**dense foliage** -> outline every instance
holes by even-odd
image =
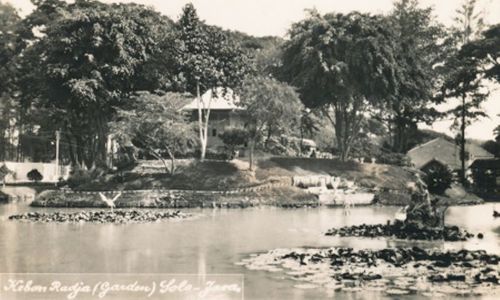
[[[464,160],[465,128],[485,113],[481,106],[489,94],[484,80],[499,82],[499,23],[485,28],[475,0],[464,0],[452,28],[446,28],[435,20],[432,9],[424,7],[416,0],[397,0],[389,14],[337,13],[320,14],[312,9],[307,17],[293,24],[286,39],[279,37],[256,37],[210,25],[201,20],[192,4],[184,7],[178,20],[174,21],[149,7],[130,3],[105,3],[94,0],[65,1],[59,0],[33,0],[36,9],[22,19],[10,5],[0,2],[0,133],[0,160],[54,161],[55,155],[55,131],[61,131],[60,158],[63,164],[70,163],[79,171],[72,175],[74,180],[87,181],[102,178],[111,165],[121,170],[133,169],[139,152],[143,157],[160,159],[168,172],[173,173],[178,157],[225,159],[228,153],[216,153],[207,149],[212,99],[201,101],[201,95],[208,91],[237,94],[245,128],[227,130],[219,136],[231,150],[247,143],[252,167],[255,148],[279,155],[304,155],[304,139],[313,139],[320,152],[327,151],[343,160],[355,159],[408,166],[407,150],[432,138],[436,134],[419,130],[419,124],[430,124],[440,116],[432,106],[445,101],[461,101],[445,115],[454,119]],[[198,112],[188,116],[182,113],[182,107],[195,98],[199,103]],[[484,146],[497,154],[500,137],[496,142],[490,141]]]
[[[484,84],[482,73],[480,69],[481,62],[477,57],[463,55],[462,50],[468,44],[474,41],[479,37],[484,25],[481,13],[477,12],[476,0],[466,0],[457,14],[455,21],[456,25],[452,29],[452,36],[454,39],[454,49],[448,54],[443,68],[446,75],[443,81],[439,97],[443,99],[460,99],[459,104],[448,111],[447,114],[452,116],[454,120],[452,128],[458,130],[456,138],[460,147],[461,171],[461,182],[466,185],[466,154],[465,150],[466,140],[466,128],[474,121],[480,118],[487,116],[484,110],[481,106],[488,98],[489,92]]]
[[[297,124],[292,116],[300,116],[301,107],[299,97],[293,88],[272,78],[258,77],[247,78],[240,91],[241,103],[245,109],[243,113],[243,118],[248,135],[248,144],[250,159],[250,169],[253,169],[253,153],[256,145],[264,136],[267,130],[273,126],[279,126],[283,128],[293,126]]]
[[[43,176],[37,169],[33,169],[27,173],[27,175],[28,179],[35,182],[39,182],[39,181],[43,180]]]
[[[237,147],[244,146],[248,141],[248,133],[244,128],[240,128],[235,127],[231,128],[226,128],[222,134],[221,133],[220,137],[222,141],[228,148],[230,152],[230,153],[234,153]]]
[[[452,172],[449,168],[444,165],[440,163],[432,163],[429,167],[424,170],[425,174],[424,180],[430,193],[442,195],[450,186],[453,180]]]
[[[344,14],[327,14],[323,16],[313,11],[308,18],[292,25],[290,32],[290,40],[286,42],[284,48],[282,77],[292,85],[296,86],[305,105],[312,108],[321,108],[334,127],[337,147],[342,160],[348,159],[353,143],[358,136],[364,115],[369,109],[388,97],[397,93],[397,76],[394,37],[389,21],[383,17],[357,13]]]
[[[173,67],[177,74],[178,82],[182,85],[182,89],[196,96],[198,100],[198,127],[201,150],[201,159],[205,158],[208,139],[208,127],[211,109],[210,102],[206,105],[201,99],[201,95],[210,90],[214,91],[218,88],[223,88],[224,90],[237,88],[250,70],[246,55],[236,42],[232,41],[226,33],[217,27],[209,26],[200,20],[193,5],[188,3],[184,8],[181,16],[176,25],[176,31],[172,45],[173,61]]]
[[[192,126],[186,121],[186,117],[177,110],[187,101],[185,95],[174,93],[167,93],[164,95],[158,95],[145,92],[134,94],[129,100],[129,104],[125,107],[118,110],[116,120],[110,123],[111,128],[111,132],[120,145],[133,147],[145,150],[150,154],[163,162],[167,172],[175,173],[175,155],[178,153],[185,153],[190,151],[196,144],[196,140]],[[164,160],[164,157],[168,157],[171,161],[171,165],[169,167]]]
[[[402,0],[394,2],[394,9],[389,16],[389,20],[394,31],[396,65],[398,91],[383,100],[380,112],[376,116],[387,122],[391,138],[392,149],[397,152],[406,153],[411,147],[411,136],[416,133],[418,123],[424,122],[430,125],[439,114],[431,105],[437,100],[433,97],[439,85],[440,79],[443,75],[440,68],[434,67],[438,64],[443,62],[449,43],[442,25],[435,21],[431,8],[420,8],[418,0]]]
[[[61,4],[39,29],[43,34],[26,49],[22,59],[26,67],[38,76],[20,81],[21,89],[28,92],[22,96],[27,113],[31,108],[43,110],[45,119],[50,119],[51,127],[62,129],[72,163],[89,167],[106,161],[106,143],[109,131],[107,123],[111,120],[116,108],[126,104],[127,95],[142,86],[141,67],[159,51],[159,43],[169,32],[170,20],[149,8],[133,4],[105,4],[95,1],[77,1],[72,4]],[[46,1],[41,1],[33,14],[41,14],[45,8]]]

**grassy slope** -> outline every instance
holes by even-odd
[[[283,158],[276,157],[262,159],[257,162],[257,169],[253,172],[248,171],[246,163],[242,161],[227,162],[223,161],[195,161],[186,166],[179,167],[176,174],[172,176],[165,174],[142,174],[132,173],[127,175],[121,180],[109,176],[104,180],[100,180],[87,186],[81,186],[80,189],[87,190],[97,190],[150,189],[155,188],[209,190],[228,190],[237,188],[254,186],[273,178],[280,177],[321,174],[341,177],[351,180],[364,187],[376,187],[401,190],[405,189],[407,182],[412,179],[412,174],[408,170],[394,166],[374,164],[361,164],[353,162],[342,162],[334,160],[303,158]]]
[[[392,189],[405,189],[407,182],[412,180],[413,177],[411,172],[401,167],[378,164],[362,164],[354,162],[342,162],[337,160],[302,158],[273,158],[259,162],[256,174],[256,179],[264,179],[273,176],[288,176],[301,175],[322,174],[334,176],[340,176],[349,180],[355,180],[356,183],[364,187],[376,187]]]

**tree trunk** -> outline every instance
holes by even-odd
[[[466,186],[465,165],[466,154],[465,151],[465,146],[466,142],[465,137],[465,130],[466,126],[465,121],[465,112],[466,114],[465,108],[466,96],[464,92],[462,95],[462,101],[461,122],[461,133],[460,148],[461,170],[461,182],[464,187]]]
[[[171,160],[171,164],[170,173],[172,175],[174,175],[176,167],[175,164],[175,158],[172,152],[169,147],[166,147],[167,152]]]
[[[75,166],[77,165],[77,162],[74,151],[73,150],[73,143],[71,138],[69,134],[65,134],[66,140],[68,145],[67,146],[68,152],[70,159],[72,165]]]
[[[98,116],[97,129],[96,153],[95,157],[97,165],[107,166],[106,159],[106,148],[107,134],[106,123],[103,116],[101,114]]]
[[[166,162],[163,158],[162,156],[157,153],[152,148],[148,148],[149,152],[156,158],[161,161],[165,169],[166,173],[168,173],[172,174]]]
[[[209,122],[210,112],[211,96],[208,102],[208,107],[202,107],[202,101],[200,91],[199,83],[197,83],[197,94],[198,114],[198,118],[199,132],[201,147],[201,154],[200,159],[203,161],[205,158],[207,148],[208,138],[208,126]]]
[[[255,142],[254,140],[250,140],[248,144],[249,148],[249,170],[252,171],[254,170],[253,166],[254,164],[253,162],[254,158],[254,154]]]
[[[266,140],[264,144],[264,145],[267,150],[269,143],[270,139],[272,135],[272,127],[269,123],[267,130],[267,135]]]

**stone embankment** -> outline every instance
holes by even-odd
[[[65,189],[46,191],[37,196],[30,206],[37,207],[106,207],[99,194],[104,194],[108,199],[122,193],[115,203],[117,208],[130,208],[134,207],[149,208],[187,208],[208,207],[241,208],[267,205],[288,208],[315,207],[321,205],[317,195],[294,186],[292,177],[283,176],[271,178],[257,185],[229,190],[189,190],[167,189],[130,190],[114,191],[82,191]]]
[[[368,225],[364,224],[330,229],[326,232],[326,235],[333,236],[349,237],[350,236],[375,238],[376,237],[394,237],[400,239],[423,240],[434,240],[457,241],[464,241],[470,238],[474,237],[474,235],[456,226],[446,226],[442,228],[433,228],[417,226],[411,223],[407,224],[400,222],[389,224],[382,224]],[[482,235],[477,236],[482,237]]]
[[[482,250],[473,251],[465,250],[444,252],[436,250],[428,250],[415,247],[404,248],[373,250],[360,250],[356,251],[351,248],[307,249],[278,249],[251,256],[236,264],[243,265],[249,269],[273,272],[283,272],[286,279],[294,279],[298,284],[294,287],[301,288],[324,288],[326,293],[337,291],[355,292],[372,291],[383,292],[389,295],[420,294],[431,297],[456,296],[466,296],[493,295],[500,292],[499,256],[486,253]]]
[[[97,223],[117,223],[121,224],[130,223],[135,223],[156,222],[169,219],[184,219],[191,216],[190,214],[183,213],[179,211],[158,211],[136,210],[117,210],[113,211],[100,211],[66,212],[54,212],[50,213],[38,212],[30,212],[22,214],[9,216],[9,220],[15,220],[31,222],[42,222],[47,223],[51,222],[62,223],[84,223],[88,222]]]
[[[105,208],[106,204],[101,200],[100,193],[111,199],[121,193],[115,203],[116,208],[201,208],[208,207],[241,208],[265,205],[269,205],[288,208],[309,207],[318,206],[318,199],[314,196],[301,191],[300,189],[291,187],[291,178],[286,179],[270,180],[259,185],[231,190],[223,191],[190,190],[159,189],[111,191],[76,191],[63,189],[41,192],[30,205],[36,207],[78,207],[82,208],[97,207]]]

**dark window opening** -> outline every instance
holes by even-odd
[[[217,130],[216,129],[212,129],[212,136],[215,137],[217,136]]]

